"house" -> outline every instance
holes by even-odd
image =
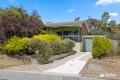
[[[67,22],[53,23],[50,22],[45,24],[45,25],[47,32],[53,32],[59,35],[59,37],[60,35],[62,39],[67,38],[71,39],[78,42],[81,40],[82,35],[84,35],[88,34],[89,30],[87,26],[87,23],[86,22],[76,21],[70,21],[72,22]]]

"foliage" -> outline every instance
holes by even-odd
[[[91,30],[93,26],[94,27],[98,30],[97,31],[98,33],[100,29],[102,31],[102,35],[103,34],[109,33],[107,34],[112,33],[117,31],[115,30],[119,28],[119,26],[116,22],[115,20],[110,20],[110,17],[109,12],[104,12],[101,17],[101,19],[88,18],[86,21],[87,21],[88,25],[90,28]],[[93,32],[93,34],[94,34],[94,33]],[[95,34],[96,34],[96,33],[95,32]]]
[[[30,37],[34,35],[35,34],[39,34],[40,30],[40,28],[44,26],[42,21],[41,20],[40,16],[38,15],[37,11],[34,10],[30,16],[27,12],[27,11],[22,8],[16,7],[11,6],[11,7],[6,8],[4,9],[0,9],[0,38],[4,40],[8,38],[13,36],[14,35],[21,37],[28,36],[26,37]]]
[[[48,60],[48,59],[51,55],[52,54],[52,50],[50,46],[47,42],[36,38],[32,38],[29,42],[29,48],[30,52],[34,52],[38,51],[38,55],[37,53],[36,58],[38,61],[44,61]]]
[[[75,42],[72,40],[67,38],[62,41],[67,44],[69,44],[67,46],[67,50],[71,51],[73,48],[74,46],[75,48]]]
[[[116,26],[116,21],[115,20],[111,20],[109,23],[109,26],[114,27]]]
[[[45,41],[49,42],[56,41],[61,41],[61,38],[58,36],[50,34],[44,34],[46,35],[39,34],[41,35],[36,35],[32,37],[35,38]]]
[[[120,31],[116,31],[116,32],[108,34],[107,36],[112,39],[119,40],[120,40]]]
[[[75,47],[75,42],[69,39],[65,39],[62,41],[53,41],[50,43],[51,47],[53,50],[54,51],[53,54],[56,55],[67,53],[73,50],[74,45]]]
[[[93,43],[92,54],[94,58],[101,58],[103,56],[107,55],[107,52],[111,50],[112,46],[112,44],[108,38],[106,38],[97,36],[93,39]]]
[[[44,29],[40,29],[40,34],[47,34],[47,33]]]
[[[28,51],[28,43],[29,39],[26,37],[21,38],[19,37],[14,36],[14,37],[5,42],[3,46],[3,50],[8,54],[13,54],[11,55],[18,54],[27,53]]]
[[[109,12],[104,12],[101,18],[105,25],[106,28],[108,21],[110,18]]]
[[[30,38],[29,45],[29,50],[33,52],[38,51],[40,52],[38,53],[50,53],[49,49],[50,49],[49,43],[47,43],[47,42],[36,38],[32,38],[31,40]]]
[[[53,41],[50,43],[52,50],[53,48],[53,55],[55,55],[64,54],[66,51],[66,44],[61,41]]]

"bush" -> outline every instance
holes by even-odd
[[[68,45],[66,46],[68,51],[70,51],[74,48],[72,47],[75,47],[75,42],[73,40],[69,39],[65,38],[67,39],[65,39],[62,41]]]
[[[94,58],[101,58],[103,56],[107,55],[107,53],[111,50],[112,46],[112,44],[108,38],[106,38],[97,36],[93,39],[93,43],[92,54]]]
[[[53,41],[50,43],[51,47],[53,50],[54,51],[53,54],[56,55],[67,53],[71,51],[72,51],[72,49],[75,45],[74,41],[73,41],[69,39],[65,39],[62,41]]]
[[[116,31],[115,33],[111,33],[106,36],[112,39],[119,40],[120,40],[120,31]]]
[[[29,42],[29,48],[30,52],[34,52],[34,54],[37,50],[38,52],[37,56],[36,54],[36,59],[39,61],[44,61],[49,60],[47,59],[51,56],[52,52],[52,48],[51,50],[49,43],[48,45],[48,42],[35,38],[32,38]]]
[[[53,51],[53,55],[65,54],[64,53],[66,52],[66,44],[61,41],[52,41],[50,44]]]
[[[56,41],[61,41],[61,38],[58,36],[50,34],[43,35],[39,34],[41,35],[36,35],[32,37],[35,38],[45,41],[49,42]]]
[[[29,39],[26,37],[21,38],[19,37],[14,36],[14,37],[5,42],[3,46],[3,50],[8,54],[12,54],[12,55],[16,54],[27,53],[28,51],[28,43]]]

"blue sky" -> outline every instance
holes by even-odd
[[[23,6],[23,8],[25,8],[29,13],[33,11],[31,10],[37,10],[39,14],[42,18],[43,21],[46,22],[57,22],[70,21],[75,20],[73,19],[79,16],[82,19],[80,20],[84,20],[88,18],[88,16],[90,16],[94,18],[98,18],[99,19],[104,11],[106,11],[110,12],[111,18],[112,19],[118,20],[116,21],[119,22],[120,20],[120,14],[119,16],[120,10],[120,0],[0,0],[0,7],[4,8],[10,6],[10,5],[17,6]]]

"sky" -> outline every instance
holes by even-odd
[[[102,14],[103,14],[104,11],[106,11],[110,13],[111,19],[113,19],[117,21],[119,24],[120,22],[120,0],[0,0],[0,7],[5,8],[9,6],[16,6],[20,7],[21,6],[29,12],[27,13],[31,13],[33,10],[37,10],[39,14],[44,22],[57,22],[72,21],[77,17],[79,16],[81,20],[84,20],[88,18],[88,17],[100,19]]]

